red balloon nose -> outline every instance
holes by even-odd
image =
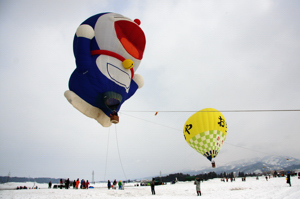
[[[134,22],[139,25],[141,24],[141,21],[138,19],[134,19]]]

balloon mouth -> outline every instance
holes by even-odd
[[[114,110],[116,110],[120,104],[120,101],[118,99],[110,98],[106,100],[105,103],[109,109]]]
[[[109,110],[111,110],[111,112],[116,112],[116,111],[119,107],[121,103],[122,99],[122,96],[121,95],[114,92],[106,92],[105,94],[104,92],[103,100],[104,98],[104,103]]]
[[[208,160],[211,161],[212,161],[212,158],[215,158],[217,156],[218,152],[217,150],[211,150],[203,154],[206,158],[207,157]]]
[[[120,20],[115,22],[115,30],[118,38],[121,43],[125,49],[130,55],[139,60],[141,60],[143,56],[143,54],[145,47],[146,41],[144,33],[140,27],[135,23],[129,21],[121,20]]]
[[[208,156],[207,159],[210,161],[212,161],[212,156]]]

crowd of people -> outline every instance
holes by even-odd
[[[64,181],[61,178],[60,183],[60,188],[64,188],[63,187],[67,189],[71,187],[69,186],[73,186],[73,189],[88,189],[90,184],[88,180],[86,182],[83,178],[80,182],[79,179],[79,177],[75,182],[75,180],[71,183],[69,179],[69,178]],[[116,179],[112,182],[112,184],[110,180],[107,181],[107,186],[108,190],[113,189],[125,190],[123,184],[121,180],[118,183]],[[201,191],[200,186],[201,180],[203,183],[203,179],[201,179],[198,177],[196,177],[194,183],[195,186],[196,184],[196,190],[197,196],[201,196]],[[152,195],[155,195],[155,186],[156,182],[154,177],[150,183],[151,191]],[[288,183],[291,187],[291,175],[292,174],[288,173],[286,179],[286,183]],[[220,180],[223,182],[227,181],[226,182],[230,179],[231,182],[236,180],[234,179],[236,178],[223,178]],[[52,188],[52,184],[50,180],[49,184],[49,188]],[[271,176],[265,176],[266,180],[270,179]],[[244,177],[243,176],[242,181],[246,181],[246,177]],[[25,190],[28,187],[24,187]],[[300,180],[300,176],[298,173],[299,178]],[[259,179],[257,175],[257,180]],[[24,188],[22,187],[23,188],[18,188],[20,189]]]
[[[34,186],[31,188],[32,187],[23,186],[19,186],[15,189],[19,190],[20,189],[38,189],[38,186]]]
[[[122,181],[117,182],[115,178],[115,180],[114,180],[112,184],[110,180],[109,179],[107,183],[107,187],[110,191],[110,189],[117,189],[117,185],[119,190],[124,190],[124,187]],[[154,177],[150,183],[151,191],[152,195],[155,195],[155,180]]]
[[[58,185],[52,185],[52,184],[51,180],[48,184],[48,187],[49,189],[54,188],[58,188],[63,189],[61,188],[69,189],[72,185],[73,189],[84,189],[95,188],[88,185],[90,185],[90,184],[88,180],[86,182],[83,178],[80,182],[79,177],[76,181],[75,179],[72,183],[69,179],[69,178],[65,180],[61,179]],[[110,189],[115,189],[124,190],[124,185],[122,181],[118,181],[115,179],[112,183],[109,179],[107,183],[107,188]],[[151,182],[149,184],[151,187],[151,191],[154,196],[155,194],[155,188],[154,190],[155,183],[155,179],[153,178]]]
[[[61,188],[69,189],[72,185],[73,189],[86,189],[93,188],[89,186],[90,184],[88,180],[86,182],[83,178],[80,182],[79,177],[78,179],[73,181],[72,183],[69,179],[69,178],[63,181],[63,179],[60,179],[60,181],[59,185],[54,185],[53,188],[58,188],[63,189]],[[48,184],[48,188],[52,188],[52,183],[51,180]]]
[[[107,185],[108,189],[116,189],[118,185],[119,190],[123,190],[124,189],[123,184],[121,180],[119,182],[115,181],[117,180],[115,179],[112,184],[110,181],[111,180],[108,180]]]
[[[229,179],[231,181],[229,182],[235,181],[235,178],[221,178],[221,181],[224,182],[228,182]]]
[[[72,185],[73,189],[86,189],[93,188],[95,187],[89,186],[90,184],[88,180],[85,181],[83,178],[80,182],[79,177],[76,181],[75,179],[72,183],[69,179],[69,178],[65,180],[61,179],[60,180],[59,185],[54,185],[53,188],[58,188],[63,189],[61,188],[69,189]],[[119,190],[123,190],[124,189],[122,181],[117,182],[116,179],[115,179],[112,184],[109,179],[107,184],[108,188],[109,189],[117,189],[117,185]],[[51,180],[48,184],[48,188],[52,188],[52,183]]]

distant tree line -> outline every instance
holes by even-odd
[[[253,173],[248,174],[250,173],[245,174],[244,172],[238,172],[238,175],[234,176],[234,172],[226,173],[227,172],[222,172],[218,174],[214,172],[209,172],[209,173],[193,175],[186,174],[180,173],[170,174],[166,176],[160,177],[155,177],[155,179],[156,181],[169,182],[175,181],[176,179],[179,181],[194,181],[196,177],[199,177],[200,179],[207,180],[215,178],[228,178],[253,176],[257,176],[257,174]]]
[[[269,173],[263,173],[259,174],[255,173],[250,173],[238,172],[236,176],[234,176],[234,172],[228,172],[230,173],[222,172],[218,174],[214,172],[211,172],[203,174],[192,175],[180,173],[170,174],[166,176],[160,177],[155,177],[156,182],[157,181],[166,182],[171,182],[176,180],[177,179],[179,181],[194,181],[196,177],[198,177],[206,181],[207,180],[215,178],[225,178],[244,177],[249,177],[265,175],[273,173],[272,175],[275,177],[284,176],[289,172],[287,171],[281,171],[280,174],[276,171],[269,171]],[[294,176],[300,176],[300,172],[297,173],[293,171],[290,171],[291,175]]]
[[[297,173],[292,170],[288,171],[280,171],[280,175],[277,171],[271,171],[265,172],[261,174],[240,172],[236,173],[235,172],[236,176],[234,176],[234,172],[228,172],[230,173],[222,172],[218,174],[214,172],[208,172],[210,173],[192,175],[180,173],[170,174],[166,176],[160,177],[155,177],[155,180],[159,182],[171,182],[176,180],[181,181],[194,181],[196,177],[199,177],[200,179],[207,180],[215,178],[224,178],[245,177],[258,176],[264,175],[271,174],[271,172],[274,177],[277,176],[286,175],[289,171],[290,172],[292,176],[296,175],[300,176],[300,172],[298,173]],[[47,183],[51,181],[53,183],[59,183],[60,179],[52,178],[34,178],[20,177],[0,176],[0,183],[13,182],[32,182],[43,183]]]
[[[0,183],[13,182],[29,182],[44,183],[48,183],[50,181],[53,183],[59,183],[59,179],[51,178],[35,178],[19,177],[14,177],[4,176],[0,176]]]

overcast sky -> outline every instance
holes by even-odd
[[[1,29],[0,34],[0,91],[1,95],[0,112],[0,176],[38,177],[71,178],[83,178],[92,181],[92,170],[95,174],[95,180],[132,179],[155,176],[210,166],[210,162],[186,143],[183,134],[183,127],[187,119],[195,112],[208,107],[222,110],[228,124],[227,138],[215,162],[220,166],[236,160],[274,155],[300,158],[299,139],[299,111],[285,111],[249,112],[245,110],[300,110],[300,38],[300,1],[269,0],[229,1],[203,1],[193,0],[183,1],[135,0],[129,1],[103,0],[77,1],[73,0],[65,1],[37,1],[0,0]],[[145,85],[129,100],[124,103],[120,111],[120,123],[109,128],[104,128],[94,120],[85,116],[70,105],[64,96],[64,91],[68,89],[68,80],[75,67],[72,45],[74,35],[77,28],[86,18],[101,12],[116,12],[132,19],[138,18],[145,33],[147,42],[143,60],[136,72],[144,77]],[[241,112],[226,112],[226,111],[244,110]]]

